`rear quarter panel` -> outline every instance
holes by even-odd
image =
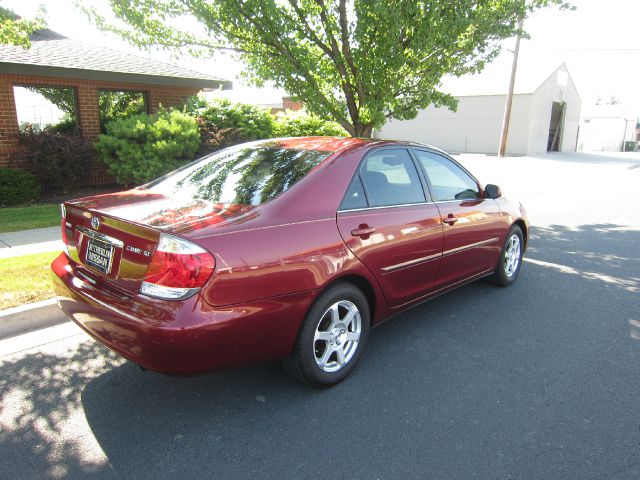
[[[334,217],[300,222],[215,235],[206,239],[206,246],[216,257],[216,269],[213,277],[202,293],[203,298],[213,306],[230,305],[260,299],[320,288],[328,281],[357,261],[346,247],[338,233]]]

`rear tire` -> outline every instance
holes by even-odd
[[[328,387],[336,384],[345,379],[354,369],[365,347],[370,329],[370,314],[368,302],[362,291],[352,284],[343,282],[334,285],[320,295],[305,317],[290,357],[283,361],[284,369],[297,380],[316,387]]]
[[[520,270],[524,248],[524,238],[521,228],[517,225],[513,225],[507,234],[505,242],[499,258],[498,264],[494,272],[488,279],[496,285],[506,287],[511,285],[516,281]]]

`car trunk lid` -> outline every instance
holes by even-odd
[[[135,294],[139,291],[162,233],[188,238],[195,236],[198,230],[218,225],[223,225],[251,211],[254,207],[235,205],[223,205],[201,200],[186,202],[167,196],[148,192],[143,189],[135,189],[129,191],[91,197],[63,203],[65,212],[64,225],[69,255],[86,275],[95,280],[105,282],[124,293]]]

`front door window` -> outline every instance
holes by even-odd
[[[416,151],[416,156],[424,169],[430,182],[431,191],[436,201],[465,200],[478,198],[480,194],[478,186],[474,179],[461,168],[457,165],[446,158],[435,154],[423,151]]]

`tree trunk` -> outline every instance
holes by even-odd
[[[371,138],[373,130],[373,126],[370,124],[356,124],[352,136],[356,137],[365,138]]]

